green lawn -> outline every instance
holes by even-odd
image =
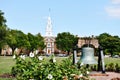
[[[15,64],[15,60],[12,59],[12,56],[0,56],[0,74],[5,73],[10,73],[12,66],[16,65]]]
[[[120,66],[120,58],[105,58],[105,64],[116,63],[114,64],[118,63]]]
[[[0,74],[6,73],[10,73],[11,71],[12,66],[16,65],[15,64],[15,60],[11,57],[13,56],[0,56]],[[120,58],[105,58],[105,64],[114,63],[118,63],[120,66]],[[56,57],[57,62],[60,63],[61,61],[62,60],[66,58],[63,57]],[[12,79],[4,79],[0,78],[0,80],[14,80]],[[44,57],[48,59],[50,58],[48,57]],[[76,58],[79,59],[79,58],[80,57]]]
[[[12,73],[11,72],[12,65],[13,67],[15,64],[15,60],[12,59],[12,56],[0,56],[0,74],[8,73]],[[15,80],[12,78],[0,78],[0,80]]]

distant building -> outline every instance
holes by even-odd
[[[46,55],[50,55],[50,54],[54,53],[55,49],[55,37],[53,36],[52,27],[52,23],[51,18],[52,17],[48,16],[46,30],[46,34],[44,38],[45,43],[46,47],[45,46],[44,53],[45,51]]]
[[[5,55],[4,56],[8,55],[12,55],[12,49],[7,45],[5,45],[2,50],[1,53],[1,55]]]

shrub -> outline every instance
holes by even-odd
[[[111,63],[107,65],[106,68],[107,71],[115,71],[115,64],[113,63]]]
[[[82,78],[81,79],[84,77],[84,78],[88,78],[89,70],[84,65],[82,66],[80,62],[78,64],[74,65],[72,63],[72,58],[70,57],[63,60],[62,60],[61,64],[57,63],[54,55],[51,55],[49,60],[46,60],[41,56],[36,55],[38,54],[30,53],[30,57],[28,58],[27,58],[23,55],[17,56],[17,55],[13,57],[16,59],[16,65],[13,67],[11,71],[12,75],[13,75],[19,80],[32,80],[30,79],[37,80],[62,80],[66,78],[66,79],[71,80]]]
[[[105,70],[108,71],[116,72],[120,72],[120,66],[117,62],[116,64],[114,63],[108,63],[110,64],[105,64]],[[97,67],[98,69],[97,65],[94,65],[90,67],[92,69],[90,70],[97,71]],[[102,66],[101,65],[100,70],[102,70]]]
[[[117,62],[115,65],[115,72],[120,72],[120,64],[119,66]]]

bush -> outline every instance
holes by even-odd
[[[117,62],[115,66],[115,72],[120,72],[120,64],[119,66]]]
[[[119,63],[113,64],[115,63],[109,63],[111,64],[107,64],[106,67],[106,71],[109,71],[120,72],[120,65],[117,64]]]
[[[105,65],[105,70],[108,71],[116,72],[120,72],[120,65],[117,63],[110,63]],[[97,71],[97,67],[98,69],[97,65],[94,65],[90,67],[92,71]],[[102,70],[102,66],[101,65],[100,70]]]
[[[106,65],[106,70],[109,71],[115,71],[115,64],[113,63],[109,63],[111,64]]]
[[[82,66],[80,62],[78,64],[74,65],[72,63],[72,58],[70,57],[63,60],[61,64],[57,63],[54,55],[51,55],[49,60],[48,61],[46,60],[41,56],[37,56],[36,54],[32,53],[30,53],[30,57],[29,58],[25,58],[25,56],[23,55],[18,56],[14,56],[14,57],[16,60],[16,66],[13,67],[11,71],[12,75],[13,75],[19,80],[32,80],[30,79],[37,80],[62,80],[66,78],[66,79],[71,80],[82,78],[81,79],[84,77],[84,78],[88,78],[89,70],[84,66]]]
[[[118,63],[114,64],[114,63],[110,63],[105,65],[105,70],[108,71],[116,72],[120,72],[120,66]],[[96,71],[97,71],[97,65],[93,65],[92,67],[91,65],[91,70]],[[101,68],[102,70],[102,65]]]

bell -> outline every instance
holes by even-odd
[[[90,47],[86,47],[82,48],[82,54],[80,60],[83,64],[97,64],[97,62],[94,57],[94,49]]]

